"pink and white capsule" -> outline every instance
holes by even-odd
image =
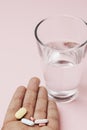
[[[48,123],[48,119],[37,119],[36,121],[35,119],[35,124],[43,124]]]

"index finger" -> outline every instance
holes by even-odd
[[[54,130],[59,130],[60,129],[59,126],[59,114],[57,106],[55,102],[50,100],[49,99],[48,106],[48,113],[47,117],[49,121],[48,126],[49,127],[53,129]]]
[[[23,108],[24,106],[27,110],[27,115],[26,113],[25,118],[29,118],[33,116],[34,111],[36,103],[38,92],[40,81],[37,77],[33,77],[29,82],[26,93],[24,99],[23,104]]]

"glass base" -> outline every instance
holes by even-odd
[[[70,102],[74,100],[75,100],[78,95],[78,90],[76,89],[71,90],[63,91],[56,92],[49,89],[46,90],[48,90],[48,94],[49,98],[50,98],[56,101],[65,103]]]

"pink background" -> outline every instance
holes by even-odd
[[[12,96],[16,88],[20,85],[27,85],[28,80],[32,77],[36,76],[40,77],[41,81],[41,84],[45,85],[44,84],[43,76],[42,71],[40,65],[39,57],[37,49],[36,42],[34,36],[34,30],[35,26],[41,19],[50,15],[57,14],[67,14],[72,15],[79,16],[87,20],[87,1],[85,0],[32,0],[4,0],[2,1],[0,0],[0,128],[1,128],[7,107]],[[76,101],[66,104],[58,104],[60,113],[60,118],[61,130],[87,130],[87,82],[86,78],[87,74],[87,61],[84,66],[84,72],[80,85],[80,92],[79,96]]]

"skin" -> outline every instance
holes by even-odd
[[[40,80],[38,78],[34,77],[29,82],[26,89],[24,86],[19,86],[14,94],[12,99],[9,105],[5,118],[3,125],[2,130],[60,130],[59,127],[59,115],[57,107],[55,102],[48,99],[47,92],[45,88],[39,86],[40,82]],[[49,122],[47,125],[40,127],[37,125],[31,127],[21,123],[21,121],[16,119],[15,116],[16,111],[17,111],[21,108],[19,107],[24,107],[26,108],[28,112],[27,113],[24,117],[29,119],[31,116],[35,118],[36,119],[40,119],[48,118]]]

